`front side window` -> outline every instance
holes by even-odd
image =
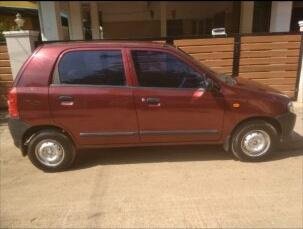
[[[122,55],[120,51],[114,51],[102,50],[98,51],[93,50],[89,51],[74,51],[66,53],[61,59],[58,66],[58,70],[60,83],[65,84],[73,84],[96,85],[125,85],[125,77],[122,58]]]
[[[159,87],[182,88],[201,88],[205,87],[205,76],[198,72],[193,69],[185,63],[181,61],[174,56],[168,53],[164,52],[156,51],[151,51],[135,50],[131,52],[134,63],[136,72],[138,79],[139,85],[145,87]]]

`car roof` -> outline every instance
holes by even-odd
[[[100,41],[68,41],[48,42],[43,42],[42,44],[44,48],[51,47],[66,48],[66,47],[70,48],[75,47],[140,47],[153,48],[174,47],[164,42],[166,41],[127,41],[123,40],[119,41],[115,40],[104,40]]]

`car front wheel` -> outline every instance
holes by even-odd
[[[277,140],[277,131],[270,123],[260,120],[250,121],[239,126],[234,133],[231,142],[231,151],[239,160],[244,161],[258,161],[263,160],[269,156],[272,153]]]

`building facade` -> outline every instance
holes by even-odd
[[[303,19],[303,3],[292,1],[245,1],[241,2],[235,1],[203,1],[199,2],[193,1],[126,1],[76,1],[67,1],[63,2],[51,1],[37,1],[42,40],[46,41],[53,40],[72,40],[109,39],[134,39],[164,37],[178,37],[210,35],[213,28],[224,27],[227,33],[281,32],[291,32],[300,31],[297,22]]]

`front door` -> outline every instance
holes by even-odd
[[[182,142],[198,142],[219,140],[221,133],[224,113],[223,102],[223,98],[215,95],[211,92],[206,90],[206,74],[193,67],[171,52],[156,50],[144,50],[132,49],[128,54],[133,63],[134,69],[133,75],[137,82],[137,87],[134,87],[134,94],[139,124],[141,141],[145,143],[157,143]]]
[[[121,144],[138,143],[139,140],[136,113],[133,100],[132,89],[127,86],[129,82],[127,78],[124,70],[122,50],[105,50],[75,50],[64,53],[59,62],[56,68],[54,80],[49,89],[49,97],[52,117],[55,124],[70,132],[80,145],[92,145]]]

